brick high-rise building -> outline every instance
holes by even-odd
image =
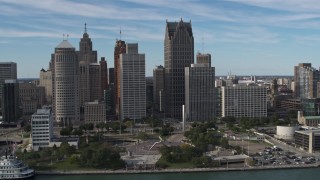
[[[108,75],[107,60],[106,62],[105,57],[101,57],[101,59],[99,63],[100,63],[100,69],[101,73],[100,71],[101,78],[100,76],[101,80],[101,85],[100,98],[103,99],[104,97],[104,90],[107,90],[108,88]]]
[[[190,65],[194,63],[194,41],[191,22],[183,22],[182,19],[178,22],[166,22],[166,27],[164,43],[165,84],[166,104],[166,108],[165,112],[166,116],[173,118],[182,119],[182,107],[185,103],[185,78],[184,80],[185,72],[185,67],[190,67]]]
[[[115,95],[115,99],[114,97],[116,115],[119,116],[120,104],[120,54],[125,53],[126,53],[126,46],[125,41],[119,40],[117,40],[115,45],[114,52],[114,73]]]

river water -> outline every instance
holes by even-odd
[[[94,180],[216,180],[278,180],[315,180],[320,179],[320,168],[306,168],[304,169],[286,169],[268,170],[246,171],[240,171],[218,172],[210,172],[188,173],[173,173],[149,174],[134,174],[112,175],[67,175],[63,176],[51,175],[38,175],[32,179],[39,180],[89,180],[87,179]]]

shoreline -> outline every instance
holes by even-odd
[[[207,172],[216,172],[237,171],[248,171],[267,170],[288,169],[296,169],[313,168],[317,168],[320,166],[316,164],[312,164],[314,165],[302,165],[280,166],[275,166],[253,167],[231,168],[203,168],[181,169],[170,169],[140,170],[93,170],[83,171],[79,170],[65,171],[55,171],[57,170],[49,171],[35,171],[36,176],[37,175],[119,175],[124,174],[122,175],[129,174],[151,174],[172,173],[186,173]]]

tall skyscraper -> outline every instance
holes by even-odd
[[[95,100],[100,100],[102,98],[101,95],[101,81],[100,64],[98,63],[90,63],[89,68],[89,79],[90,81],[89,86],[90,98],[90,102],[97,101]]]
[[[154,85],[153,89],[153,93],[154,109],[155,110],[159,112],[163,111],[164,105],[164,82],[165,74],[164,67],[160,65],[153,69],[153,85]]]
[[[53,107],[54,119],[59,122],[61,122],[65,125],[72,124],[72,122],[80,120],[79,95],[79,63],[77,55],[75,49],[67,40],[63,40],[55,49],[55,52],[52,60],[51,60],[53,67],[52,73],[53,77]]]
[[[20,115],[19,104],[19,85],[15,79],[11,79],[13,80],[5,80],[3,85],[2,86],[2,100],[3,98],[2,105],[2,111],[3,121],[7,123],[13,123],[17,121]]]
[[[311,63],[300,63],[299,65],[294,67],[294,74],[295,88],[295,92],[294,94],[296,98],[315,98],[320,97],[320,96],[317,91],[318,82],[320,81],[320,74],[319,70],[316,69],[311,66]]]
[[[165,80],[166,108],[165,112],[168,117],[181,119],[182,115],[182,106],[185,102],[185,85],[184,83],[185,67],[190,67],[190,65],[194,63],[194,39],[193,37],[191,21],[187,23],[182,21],[182,19],[178,22],[166,22],[166,27],[164,43],[165,75]]]
[[[211,67],[211,54],[207,53],[208,54],[201,54],[199,51],[196,56],[196,60],[197,64],[208,64],[209,67]]]
[[[2,87],[5,81],[6,80],[11,79],[17,80],[17,64],[14,62],[0,62],[0,109],[2,106]]]
[[[90,85],[90,64],[95,63],[97,63],[97,51],[92,50],[92,41],[87,32],[86,23],[85,25],[84,33],[79,43],[79,51],[77,51],[77,53],[79,60],[80,74],[79,81],[80,79],[79,85],[80,105],[82,107],[84,107],[84,103],[87,102],[91,101],[90,97],[92,94],[90,91],[91,83]],[[91,72],[95,74],[97,72]]]
[[[186,119],[193,122],[196,121],[205,121],[212,120],[216,117],[215,114],[216,110],[215,105],[215,67],[210,67],[208,63],[203,64],[192,64],[191,67],[185,67],[185,107]]]
[[[120,119],[122,120],[126,118],[135,119],[140,119],[146,116],[146,89],[145,66],[145,54],[139,54],[138,49],[138,44],[126,44],[126,53],[120,54],[120,93],[121,91],[120,98]]]
[[[125,41],[119,40],[117,40],[115,45],[114,52],[114,72],[115,96],[114,100],[115,104],[116,115],[119,116],[120,104],[120,54],[125,53],[126,53],[126,46]]]
[[[108,84],[114,84],[115,82],[115,75],[114,68],[109,68],[108,71]]]
[[[99,63],[100,63],[100,69],[101,73],[100,71],[101,78],[100,76],[101,80],[101,85],[100,98],[103,99],[104,97],[104,90],[107,90],[108,88],[108,75],[107,60],[106,62],[105,57],[101,57],[101,59]]]

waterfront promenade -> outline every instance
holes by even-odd
[[[318,168],[320,164],[301,164],[299,165],[295,165],[267,166],[248,167],[244,166],[245,167],[229,168],[222,167],[216,168],[199,168],[177,169],[165,169],[133,170],[89,170],[87,171],[83,170],[61,171],[36,171],[36,174],[47,175],[80,175],[101,174],[137,174],[164,173],[184,173],[205,172],[212,172],[233,171],[244,171],[261,170],[282,169],[291,169],[312,168]]]

